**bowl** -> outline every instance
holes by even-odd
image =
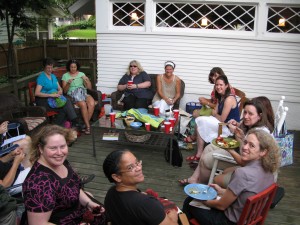
[[[138,108],[139,112],[142,114],[147,114],[148,113],[148,109],[144,108]]]
[[[132,122],[130,125],[131,127],[137,129],[141,127],[142,125],[142,123],[140,122]]]
[[[131,126],[129,125],[134,122],[135,118],[133,117],[127,117],[124,119],[127,126]]]

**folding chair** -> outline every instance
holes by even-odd
[[[275,194],[278,187],[276,183],[273,183],[272,185],[263,191],[255,195],[250,197],[247,199],[244,207],[240,217],[237,223],[237,225],[263,225],[268,213],[271,204]],[[189,221],[191,225],[200,225],[194,218]]]

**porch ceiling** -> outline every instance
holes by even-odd
[[[95,15],[95,1],[93,0],[77,0],[73,5],[68,8],[70,13],[73,14],[82,15],[86,14]]]

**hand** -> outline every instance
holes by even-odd
[[[69,79],[67,83],[70,84],[75,80],[72,78],[70,79]]]
[[[22,152],[22,153],[19,154],[14,157],[14,162],[18,163],[19,164],[22,162],[26,155],[26,154]]]
[[[168,210],[167,216],[173,221],[177,223],[178,221],[178,217],[177,210],[173,209],[169,211]]]
[[[54,97],[55,98],[60,96],[60,94],[56,93],[52,93],[54,94],[50,94],[50,97]]]
[[[207,105],[204,103],[207,103],[207,100],[203,97],[199,97],[199,101],[201,105]]]
[[[100,208],[100,213],[94,215],[97,216],[98,216],[104,213],[105,211],[104,207],[100,206],[100,205],[92,201],[90,201],[87,206],[88,210],[92,212],[93,212],[95,208]]]
[[[169,105],[173,105],[174,103],[173,99],[169,98],[167,98],[166,103]]]
[[[7,132],[8,128],[7,130],[8,122],[9,121],[4,121],[6,122],[1,123],[0,128],[0,134],[2,134],[6,132]]]
[[[135,88],[137,86],[134,84],[129,84],[131,85],[125,84],[127,85],[127,89],[131,90]]]
[[[209,186],[214,188],[217,192],[220,197],[224,192],[224,189],[219,186],[219,185],[211,183],[210,185],[209,183]]]
[[[243,140],[245,138],[245,134],[244,134],[243,130],[238,127],[237,126],[234,133],[235,135],[235,137],[241,139],[239,140]]]

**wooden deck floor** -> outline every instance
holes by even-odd
[[[93,173],[97,176],[93,181],[86,185],[86,190],[92,192],[97,199],[103,202],[107,191],[111,185],[105,176],[102,170],[102,164],[104,159],[108,153],[116,149],[122,149],[127,148],[133,151],[138,158],[143,160],[143,170],[145,177],[145,182],[138,187],[143,191],[150,187],[161,195],[167,197],[181,207],[186,196],[183,191],[183,187],[178,184],[177,180],[181,178],[185,178],[191,175],[192,170],[185,161],[182,168],[175,168],[171,166],[164,160],[163,153],[164,149],[160,148],[146,148],[140,147],[119,145],[114,142],[104,144],[99,142],[96,144],[97,154],[96,158],[92,156],[92,140],[91,135],[82,135],[78,140],[69,150],[69,160],[73,166],[81,175]],[[281,168],[278,181],[279,185],[285,188],[285,196],[279,204],[274,209],[270,210],[267,220],[264,224],[269,225],[295,225],[300,224],[299,204],[300,200],[299,190],[300,186],[299,171],[300,173],[300,131],[295,133],[294,156],[294,165]],[[182,151],[184,158],[192,153],[184,150]]]

